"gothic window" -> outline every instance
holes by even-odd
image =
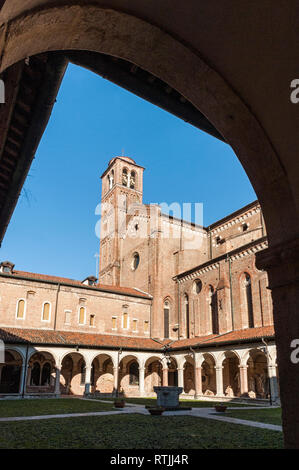
[[[219,332],[218,317],[217,294],[214,290],[213,286],[209,285],[209,295],[208,299],[209,305],[209,311],[211,324],[212,328],[212,333],[214,334],[218,334]]]
[[[30,384],[36,386],[38,386],[40,383],[40,365],[38,362],[34,362],[33,365],[31,372],[31,377]]]
[[[114,171],[113,169],[109,175],[108,174],[109,186],[109,190],[112,189],[114,182]]]
[[[187,294],[185,294],[184,297],[185,318],[186,332],[186,338],[190,338],[190,323],[189,306],[189,298]]]
[[[248,328],[253,328],[254,326],[253,308],[252,297],[252,289],[251,278],[249,274],[245,273],[244,283],[245,299],[245,306],[247,313]]]
[[[94,315],[90,315],[90,325],[91,327],[95,326],[95,315],[93,314]]]
[[[201,292],[202,288],[202,282],[198,279],[194,281],[193,288],[194,293],[199,294]]]
[[[122,185],[127,187],[128,185],[128,173],[127,169],[123,169],[122,174]]]
[[[24,319],[25,315],[25,300],[21,299],[20,299],[17,304],[17,318],[20,319]]]
[[[167,339],[169,338],[169,330],[170,312],[170,304],[168,300],[165,300],[164,305],[164,338]]]
[[[140,257],[138,253],[135,253],[133,256],[132,264],[132,268],[134,271],[138,268],[140,261]]]
[[[148,321],[144,321],[144,331],[146,334],[149,330],[149,322]]]
[[[132,171],[130,175],[130,188],[133,189],[135,188],[136,180],[136,175],[135,171]]]
[[[112,317],[112,329],[115,330],[117,329],[117,319],[116,317]]]
[[[50,363],[46,362],[43,366],[42,370],[41,379],[41,385],[44,386],[50,385],[51,370],[51,366]]]
[[[135,318],[133,321],[133,329],[132,327],[133,332],[137,332],[137,321]]]
[[[46,301],[43,305],[42,318],[43,321],[50,321],[50,304],[47,302]]]
[[[139,370],[137,362],[135,362],[135,361],[131,363],[129,367],[129,384],[132,385],[139,385]]]

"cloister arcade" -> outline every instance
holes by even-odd
[[[0,366],[0,395],[28,396],[45,395],[55,396],[66,395],[88,395],[96,392],[113,396],[118,392],[129,397],[146,397],[155,396],[154,387],[162,385],[177,385],[183,388],[183,395],[196,398],[202,397],[270,399],[275,403],[279,398],[275,345],[257,344],[235,349],[229,348],[211,351],[194,350],[184,351],[148,352],[113,350],[102,351],[79,348],[73,349],[50,347],[46,349],[40,347],[8,346],[5,355],[5,364]]]

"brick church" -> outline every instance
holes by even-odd
[[[12,262],[5,261],[0,264],[0,338],[5,344],[5,362],[0,364],[0,396],[58,396],[62,394],[88,395],[96,393],[111,394],[121,392],[126,396],[155,396],[153,387],[157,385],[177,385],[183,387],[185,396],[230,399],[235,398],[278,401],[279,397],[271,297],[266,272],[258,270],[255,265],[255,253],[267,247],[267,236],[260,205],[255,201],[207,227],[164,213],[160,206],[143,204],[143,168],[130,158],[117,156],[110,161],[102,177],[101,221],[98,227],[100,234],[100,261],[98,278],[90,276],[81,281],[17,270]]]

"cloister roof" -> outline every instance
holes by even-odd
[[[190,347],[203,348],[225,344],[255,341],[262,338],[274,338],[274,330],[273,326],[237,330],[219,335],[211,335],[175,341],[168,340],[160,341],[156,341],[150,338],[135,338],[126,336],[102,334],[96,334],[35,329],[28,329],[10,328],[6,327],[0,328],[0,339],[7,343],[66,346],[76,347],[77,346],[95,348],[109,348],[116,349],[120,348],[129,349],[162,351],[165,347],[169,350],[174,350],[185,349]]]
[[[137,297],[140,297],[148,299],[152,299],[152,296],[150,294],[141,291],[136,288],[125,287],[100,284],[99,283],[92,286],[87,285],[78,280],[56,276],[27,272],[23,271],[13,270],[13,273],[1,273],[1,277],[6,277],[10,278],[12,277],[24,279],[34,281],[38,281],[66,285],[83,288],[96,290],[104,292],[126,295]]]

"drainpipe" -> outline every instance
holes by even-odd
[[[229,263],[229,273],[230,287],[230,291],[231,309],[232,327],[232,331],[233,331],[235,326],[234,323],[234,316],[233,301],[232,284],[231,264],[231,260],[228,254],[227,255],[227,260]]]
[[[58,303],[58,299],[60,288],[60,283],[58,283],[57,288],[56,294],[55,309],[54,323],[54,327],[53,328],[55,332],[56,329],[57,317]]]

